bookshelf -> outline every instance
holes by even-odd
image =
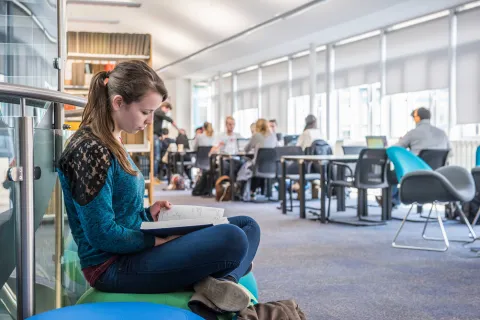
[[[89,32],[67,32],[67,56],[64,91],[71,94],[88,96],[90,81],[94,74],[104,70],[109,71],[113,69],[118,62],[129,60],[143,60],[152,67],[152,54],[151,35],[145,34],[107,33]],[[126,149],[135,161],[135,155],[147,156],[149,160],[149,177],[145,176],[145,180],[149,203],[153,204],[154,167],[153,163],[154,159],[153,145],[154,141],[153,125],[149,125],[146,129],[135,134],[122,133],[122,140]],[[72,130],[78,129],[81,119],[75,112],[76,107],[66,106],[65,109],[75,113],[74,117],[69,116],[66,123],[70,125]],[[142,168],[137,162],[137,167]]]

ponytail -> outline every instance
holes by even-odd
[[[214,131],[213,130],[212,124],[208,122],[205,122],[204,127],[206,136],[210,137],[213,136]]]

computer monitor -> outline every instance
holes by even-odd
[[[283,137],[284,141],[284,146],[295,146],[299,137],[299,135],[287,135]]]
[[[366,136],[366,141],[368,149],[369,148],[385,148],[389,145],[388,144],[386,136]]]

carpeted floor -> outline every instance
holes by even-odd
[[[239,202],[233,203],[229,202],[217,203],[212,199],[193,197],[186,191],[163,191],[157,190],[155,198],[168,200],[175,204],[189,204],[224,207],[228,216],[247,215],[257,219],[262,229],[262,241],[255,261],[254,272],[258,282],[261,302],[290,299],[296,300],[309,319],[369,320],[378,319],[420,319],[425,320],[480,319],[480,258],[459,243],[453,243],[447,252],[441,253],[395,249],[391,247],[391,242],[401,221],[389,221],[387,226],[367,227],[356,227],[337,224],[321,224],[314,220],[299,220],[298,211],[284,215],[277,209],[278,203],[255,204]],[[408,223],[402,237],[410,244],[426,244],[421,239],[422,223]],[[446,224],[447,233],[452,237],[467,236],[466,226],[454,222]],[[439,234],[438,224],[431,224],[432,235]],[[379,213],[379,208],[371,208],[372,214]],[[355,211],[349,210],[346,215],[354,215]],[[439,242],[428,243],[441,246]],[[480,235],[480,227],[475,228]]]

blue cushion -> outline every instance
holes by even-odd
[[[202,318],[189,311],[168,306],[151,303],[135,302],[110,302],[106,303],[98,303],[77,305],[58,309],[50,311],[28,318],[31,320],[62,320],[66,319],[73,320],[82,320],[86,319],[91,320],[114,320],[151,319],[160,320],[165,319],[198,320],[202,320]]]
[[[398,146],[393,146],[386,149],[389,160],[394,164],[396,174],[399,182],[401,181],[402,177],[408,173],[420,170],[432,170],[430,166],[423,160],[408,150],[402,147]]]
[[[250,292],[256,299],[258,302],[258,288],[256,280],[254,276],[253,272],[249,272],[248,274],[243,277],[239,280],[239,284],[243,285],[244,287],[250,291]]]

